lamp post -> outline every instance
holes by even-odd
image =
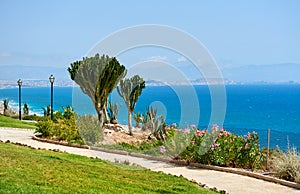
[[[17,82],[19,87],[19,120],[21,120],[21,91],[22,81],[20,78]]]
[[[52,74],[49,78],[49,80],[51,84],[51,120],[53,120],[53,85],[55,78]]]

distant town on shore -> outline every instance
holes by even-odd
[[[300,84],[300,81],[276,82],[257,81],[255,82],[243,82],[239,81],[239,82],[231,80],[226,79],[222,80],[218,79],[208,79],[210,80],[202,79],[196,79],[198,80],[185,81],[187,82],[179,81],[174,81],[170,82],[153,80],[147,80],[146,83],[147,86],[154,86],[175,85],[206,85],[210,84],[211,85],[222,84],[222,82],[226,85],[233,85],[254,84]],[[28,80],[24,79],[23,82],[22,87],[46,87],[50,86],[50,84],[49,80]],[[11,88],[18,87],[17,80],[0,80],[0,88]],[[71,80],[55,80],[55,86],[62,87],[70,87],[74,86],[74,82]]]

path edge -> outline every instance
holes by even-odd
[[[104,148],[95,147],[91,146],[74,144],[70,144],[63,142],[41,138],[36,136],[32,136],[32,139],[37,141],[54,144],[59,145],[67,146],[76,148],[87,149],[109,153],[123,155],[124,155],[141,158],[169,163],[176,165],[189,167],[194,168],[211,170],[218,171],[246,176],[278,184],[289,187],[295,189],[300,190],[300,184],[269,176],[249,171],[239,169],[235,168],[222,167],[209,165],[206,165],[198,163],[190,163],[186,161],[180,160],[174,160],[165,158],[161,158],[153,156],[131,152],[124,151],[118,150],[111,150]]]

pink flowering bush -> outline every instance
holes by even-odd
[[[258,167],[261,163],[263,159],[262,155],[259,148],[259,138],[256,132],[249,133],[244,136],[239,136],[231,133],[223,129],[221,129],[217,126],[213,126],[211,133],[206,130],[199,130],[195,127],[193,128],[181,130],[175,129],[177,128],[173,126],[167,129],[169,129],[186,136],[189,141],[185,145],[184,149],[182,149],[178,156],[180,159],[184,159],[190,162],[198,162],[204,164],[216,165],[220,166],[233,167],[237,167],[253,169]],[[170,150],[170,146],[165,146],[165,152],[169,152],[167,151]],[[184,141],[180,140],[181,141],[177,143],[182,143]]]
[[[167,136],[166,140],[160,148],[160,153],[161,153],[168,156],[172,158],[177,158],[183,150],[185,150],[190,143],[191,143],[192,139],[194,136],[192,132],[191,131],[193,130],[188,128],[184,129],[177,129],[177,127],[174,123],[172,126],[166,126],[165,128]]]

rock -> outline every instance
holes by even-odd
[[[148,136],[148,140],[156,140],[157,139],[152,133]]]
[[[118,124],[118,121],[115,119],[114,118],[111,122],[111,124]]]
[[[112,136],[112,134],[116,131],[109,129],[105,129],[103,130],[104,134],[106,134],[108,136]]]
[[[104,127],[104,129],[111,129],[117,132],[123,130],[123,127],[121,125],[117,124],[105,124]]]

